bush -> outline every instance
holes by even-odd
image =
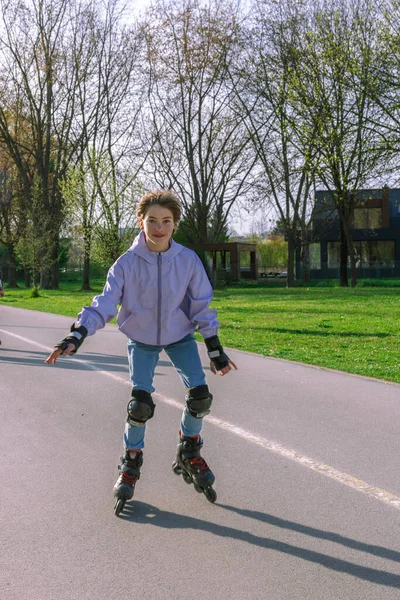
[[[36,298],[40,297],[40,288],[37,286],[35,286],[31,291],[29,297],[32,298]]]
[[[386,287],[391,288],[396,287],[400,287],[400,279],[381,279],[375,278],[373,279],[363,279],[357,281],[357,287],[381,287],[379,288]]]

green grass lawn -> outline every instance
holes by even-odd
[[[231,287],[216,290],[213,305],[218,310],[221,327],[220,336],[224,346],[257,353],[268,356],[293,360],[400,383],[400,287],[358,287],[352,290],[336,287],[304,287],[289,289],[282,287],[247,287]],[[92,292],[80,292],[78,283],[62,283],[60,291],[40,290],[40,298],[31,298],[28,289],[6,290],[6,296],[0,300],[1,304],[76,317],[82,306],[91,302],[92,296],[102,291],[103,281],[94,282]]]

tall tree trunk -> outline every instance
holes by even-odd
[[[51,282],[51,289],[55,290],[59,289],[59,275],[58,262],[56,262],[51,264],[51,274],[50,278]]]
[[[201,214],[201,212],[198,216],[198,237],[197,241],[201,243],[207,243],[208,241],[207,220],[207,215],[205,214]]]
[[[86,236],[85,234],[84,239],[84,250],[83,273],[81,290],[91,290],[90,283],[90,265],[91,243],[91,236]]]
[[[58,260],[59,242],[58,233],[54,239],[52,244],[51,253],[51,263],[50,267],[51,277],[51,289],[59,289],[59,267]]]
[[[351,274],[351,288],[355,288],[357,284],[356,266],[355,255],[354,246],[352,242],[350,244],[350,254]]]
[[[40,280],[39,284],[42,289],[51,289],[51,244],[52,232],[45,226],[38,223],[35,227],[37,236],[40,230],[38,254],[38,262],[35,261],[35,268],[39,268],[40,272]]]
[[[26,289],[31,287],[31,274],[28,268],[25,267],[24,270],[24,281]]]
[[[51,289],[51,274],[49,268],[45,268],[40,270],[40,287],[44,289]]]
[[[295,279],[294,275],[295,257],[295,241],[293,231],[287,234],[288,249],[287,278],[287,282],[286,286],[289,288],[294,286]]]
[[[347,239],[345,233],[344,227],[343,216],[339,213],[340,235],[340,287],[348,287],[348,275],[347,270],[348,256],[348,252]]]
[[[346,239],[348,254],[350,258],[351,278],[351,286],[352,288],[356,287],[357,283],[356,268],[356,261],[355,250],[351,234],[350,223],[350,217],[348,216],[344,220],[344,232]]]
[[[83,266],[83,270],[82,281],[81,290],[91,290],[90,283],[90,257],[89,257],[85,255],[84,257]]]
[[[303,282],[306,283],[310,283],[311,279],[310,266],[310,248],[308,243],[305,243],[302,248],[301,253],[301,259],[303,274]]]
[[[9,267],[8,272],[8,288],[18,288],[16,266],[16,258],[15,251],[14,247],[9,245],[8,248]]]
[[[33,268],[32,273],[33,287],[36,288],[37,288],[40,283],[41,279],[41,273],[36,270],[36,268]]]
[[[45,289],[59,289],[58,251],[59,247],[58,232],[54,233],[54,226],[49,230],[51,231],[44,232],[46,239],[44,247],[41,248],[40,281],[40,286]]]

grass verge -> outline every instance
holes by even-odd
[[[400,383],[400,361],[399,357],[400,337],[399,331],[400,315],[399,288],[395,282],[390,288],[386,283],[381,287],[369,287],[362,285],[354,289],[334,287],[303,287],[288,289],[281,287],[259,287],[248,285],[215,290],[213,305],[218,311],[221,324],[221,338],[224,346],[257,353],[268,356],[292,360]],[[78,282],[62,283],[59,291],[41,290],[38,298],[30,298],[30,290],[23,288],[14,290],[5,289],[6,295],[0,300],[0,304],[64,315],[74,318],[84,305],[89,304],[96,293],[101,293],[104,280],[92,282],[92,291],[80,292]]]

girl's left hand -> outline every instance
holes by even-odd
[[[231,369],[237,370],[237,366],[235,364],[232,360],[228,359],[228,366],[225,367],[219,371],[218,372],[213,361],[210,361],[210,368],[213,374],[217,374],[217,373],[222,376],[228,373]]]

